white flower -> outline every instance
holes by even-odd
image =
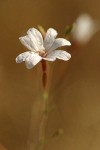
[[[27,35],[19,38],[19,39],[24,46],[30,50],[30,51],[25,52],[17,56],[16,61],[17,63],[21,63],[21,62],[25,61],[26,66],[29,70],[30,69],[36,65],[39,62],[43,59],[46,60],[50,61],[54,61],[57,59],[55,58],[61,59],[65,61],[69,60],[71,57],[71,56],[68,52],[61,50],[55,50],[59,47],[69,45],[67,46],[71,45],[70,42],[63,38],[57,38],[56,40],[57,32],[57,31],[52,28],[49,28],[47,31],[43,42],[43,38],[41,34],[38,30],[34,28],[30,28],[27,32]]]
[[[85,43],[89,42],[89,41],[92,37],[98,30],[99,29],[96,21],[92,19],[92,17],[90,15],[86,14],[81,14],[77,19],[75,23],[75,25],[72,31],[72,35],[73,39],[74,40],[81,43]]]

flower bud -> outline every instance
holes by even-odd
[[[90,15],[86,14],[83,14],[81,15],[76,19],[75,24],[74,26],[71,35],[72,33],[72,38],[74,42],[81,44],[85,44],[85,43],[89,42],[89,41],[98,30],[99,28],[97,22],[94,20],[93,19]]]

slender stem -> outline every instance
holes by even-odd
[[[40,125],[39,136],[39,142],[37,148],[37,150],[43,150],[44,148],[45,143],[46,139],[45,136],[46,128],[48,117],[48,89],[47,74],[47,68],[46,61],[43,60],[41,61],[42,65],[42,69],[43,73],[42,77],[43,85],[43,112],[41,121]]]

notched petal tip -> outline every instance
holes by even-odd
[[[70,41],[67,40],[62,38],[62,45],[69,46],[71,45]]]
[[[67,41],[67,45],[70,46],[71,46],[71,42],[69,41]]]
[[[71,54],[67,53],[67,59],[68,61],[71,57]]]
[[[25,61],[25,60],[30,54],[30,52],[25,52],[20,54],[16,57],[15,61],[16,59],[16,63],[20,63],[24,61]]]
[[[21,54],[17,56],[15,60],[16,62],[17,63],[21,63],[22,61],[22,59]]]
[[[18,58],[16,56],[15,60],[17,64],[18,62]]]
[[[56,50],[55,52],[56,58],[61,59],[65,61],[68,61],[71,57],[71,56],[68,52],[61,50]]]
[[[59,51],[59,55],[56,57],[59,59],[63,59],[61,60],[67,61],[71,58],[71,54],[67,52],[62,50],[63,51],[57,50]]]
[[[56,32],[58,31],[53,28],[49,28],[47,31],[48,33],[48,31],[52,33],[57,36],[58,33]]]

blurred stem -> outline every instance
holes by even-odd
[[[37,146],[37,150],[43,150],[44,148],[44,146],[46,142],[45,143],[46,140],[45,133],[46,135],[45,131],[46,133],[46,128],[48,117],[48,93],[47,82],[48,84],[47,79],[47,66],[46,61],[43,60],[41,61],[42,65],[42,69],[43,73],[42,77],[43,87],[43,112],[41,121],[40,125],[39,136],[39,141]]]

